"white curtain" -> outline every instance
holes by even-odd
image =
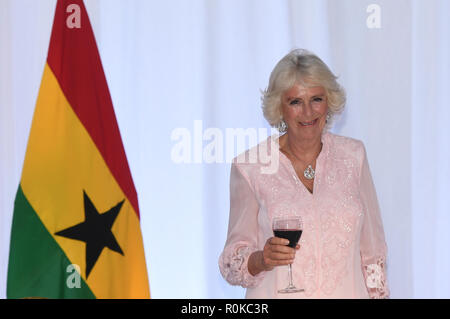
[[[290,0],[168,0],[85,0],[94,30],[130,166],[139,196],[142,227],[152,295],[156,298],[241,298],[244,292],[242,288],[228,286],[219,273],[217,259],[223,247],[227,231],[229,200],[229,159],[249,146],[239,146],[231,153],[224,152],[221,163],[208,163],[199,155],[211,141],[211,136],[201,136],[211,128],[225,136],[226,128],[268,128],[260,108],[260,90],[266,87],[270,73],[276,62],[292,48],[306,48],[320,56],[338,76],[348,95],[346,110],[332,129],[335,133],[360,139],[365,143],[380,203],[388,247],[388,275],[392,298],[450,298],[450,160],[450,109],[447,104],[450,98],[450,3],[446,0],[370,0]],[[0,297],[5,297],[10,231],[15,193],[19,184],[29,131],[47,53],[56,0],[0,0]],[[177,129],[191,134],[191,163],[175,164],[172,155]]]

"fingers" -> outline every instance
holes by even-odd
[[[294,258],[282,259],[278,259],[277,256],[276,256],[269,254],[268,255],[264,254],[263,257],[263,262],[265,266],[266,269],[269,270],[274,269],[272,268],[276,266],[287,265],[291,264],[294,262]]]
[[[270,258],[274,260],[293,260],[295,257],[295,253],[279,253],[273,252],[270,254]]]
[[[271,237],[273,238],[268,239],[264,248],[263,255],[263,262],[268,270],[276,266],[292,264],[295,257],[296,249],[286,246],[290,242],[286,239],[275,237]]]
[[[289,244],[289,240],[282,238],[276,237],[272,237],[268,239],[269,244],[276,245],[284,245],[284,246]]]
[[[295,253],[295,249],[288,246],[286,245],[289,244],[289,240],[281,238],[275,237],[273,237],[268,240],[268,241],[271,246],[271,249],[274,251],[284,253]]]
[[[273,237],[268,240],[268,241],[270,244],[279,245],[283,245],[285,246],[289,244],[289,240],[277,237]],[[298,243],[295,248],[295,250],[296,250],[300,249],[300,245]]]

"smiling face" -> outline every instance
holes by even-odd
[[[299,84],[295,84],[294,86],[287,90],[282,95],[282,112],[283,118],[287,125],[289,135],[297,139],[306,140],[310,141],[320,139],[323,130],[325,126],[328,107],[326,92],[324,88],[320,86],[309,87],[305,87]]]

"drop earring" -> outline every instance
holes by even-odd
[[[280,133],[283,133],[287,131],[287,126],[286,122],[282,119],[278,125],[278,129]]]

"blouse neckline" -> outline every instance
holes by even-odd
[[[296,183],[307,195],[312,197],[316,195],[320,184],[324,159],[328,153],[329,143],[329,132],[324,132],[321,136],[322,148],[316,160],[315,174],[315,178],[313,184],[313,192],[311,193],[308,189],[302,182],[298,176],[294,168],[292,163],[288,157],[280,150],[279,140],[281,135],[274,139],[276,146],[276,152],[280,159],[288,169],[292,175]]]

